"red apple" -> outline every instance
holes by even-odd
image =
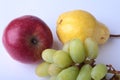
[[[19,17],[11,21],[6,28],[3,35],[3,38],[2,38],[4,46],[12,58],[18,61],[25,63],[33,63],[39,60],[41,60],[41,53],[44,49],[51,48],[53,43],[53,38],[52,33],[50,29],[44,21],[37,17],[30,15],[24,15],[26,16]]]

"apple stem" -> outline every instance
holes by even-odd
[[[117,34],[110,34],[110,37],[120,37],[120,34],[115,35]]]
[[[37,39],[33,38],[31,40],[32,45],[33,44],[37,44],[38,43]]]

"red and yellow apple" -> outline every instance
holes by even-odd
[[[29,15],[24,15],[26,16],[22,16],[15,19],[10,22],[4,31],[2,40],[3,42],[3,44],[5,48],[8,52],[12,58],[20,62],[25,63],[33,63],[37,61],[41,60],[41,53],[44,49],[51,48],[53,43],[53,38],[52,33],[50,29],[46,23],[44,21],[39,18],[35,16]]]

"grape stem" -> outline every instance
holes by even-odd
[[[110,64],[111,65],[106,65],[109,69],[108,68],[108,73],[116,74],[120,74],[120,71],[118,71]]]
[[[110,34],[110,37],[120,37],[120,34]]]
[[[95,59],[89,59],[91,60],[87,60],[83,63],[88,64],[90,64],[93,68],[95,65]]]

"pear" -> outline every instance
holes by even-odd
[[[61,14],[60,13],[60,17],[59,15],[56,25],[57,23],[56,32],[59,39],[62,43],[65,43],[73,39],[78,38],[82,41],[84,42],[85,39],[89,37],[96,41],[98,44],[102,44],[106,43],[110,36],[110,32],[108,28],[102,23],[96,20],[96,19],[93,15],[86,11],[82,10],[75,10],[71,11],[65,12]]]

